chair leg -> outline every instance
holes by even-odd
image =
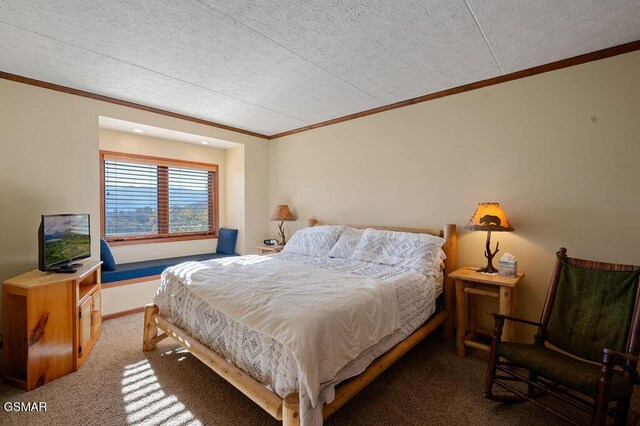
[[[622,401],[618,401],[616,405],[615,412],[615,426],[626,426],[629,416],[630,404],[630,400],[626,400]]]
[[[489,399],[493,399],[493,394],[492,390],[493,390],[494,379],[496,371],[496,363],[498,357],[494,356],[489,358],[488,363],[486,376],[485,391],[485,397]]]
[[[485,386],[485,397],[489,399],[495,400],[494,396],[492,391],[496,372],[496,364],[498,360],[497,349],[501,339],[501,336],[504,323],[504,319],[496,319],[494,333],[492,340],[488,361]]]
[[[608,414],[609,402],[609,395],[613,373],[613,358],[605,349],[602,365],[600,378],[598,382],[598,387],[595,399],[595,403],[591,426],[602,426],[606,424],[606,418]]]

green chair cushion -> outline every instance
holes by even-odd
[[[636,299],[639,271],[631,271],[627,272],[595,270],[571,265],[563,262],[556,293],[547,330],[547,341],[556,347],[581,358],[601,363],[604,347],[619,351],[625,351]]]
[[[600,367],[568,356],[541,345],[502,342],[498,345],[497,354],[527,369],[570,389],[578,391],[595,399],[600,375]],[[614,373],[609,400],[614,401],[626,400],[631,397],[632,389],[631,383],[618,374]]]

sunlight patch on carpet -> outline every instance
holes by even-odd
[[[126,366],[123,372],[123,377],[121,382],[123,399],[127,416],[127,423],[131,425],[143,425],[147,426],[158,425],[183,425],[196,426],[202,424],[178,399],[175,395],[169,395],[164,391],[148,361],[144,360],[140,362]]]

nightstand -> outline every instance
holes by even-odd
[[[266,245],[259,245],[253,247],[258,250],[258,255],[262,255],[266,253],[277,253],[281,251],[284,247],[281,245],[274,245],[270,246]]]
[[[465,267],[455,271],[447,276],[455,279],[456,295],[456,312],[457,324],[456,351],[458,356],[464,357],[466,346],[488,351],[490,346],[476,341],[477,333],[492,336],[492,332],[477,328],[477,307],[475,297],[468,296],[482,296],[495,298],[499,300],[499,314],[512,315],[516,307],[516,295],[517,285],[525,275],[519,272],[516,277],[506,277],[498,275],[483,274],[475,272],[475,268]],[[513,336],[511,322],[507,320],[504,325],[502,341],[511,341]]]

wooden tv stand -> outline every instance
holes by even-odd
[[[85,260],[75,273],[55,273],[33,270],[3,282],[4,356],[5,382],[28,391],[74,371],[78,370],[85,360],[101,333],[102,325],[101,307],[100,266],[102,262],[89,260]]]

